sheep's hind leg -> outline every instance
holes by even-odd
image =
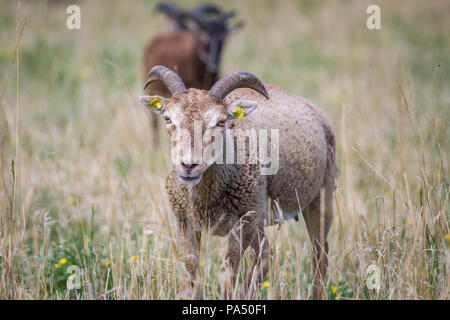
[[[328,259],[328,244],[327,237],[330,227],[332,219],[332,204],[333,192],[328,188],[321,188],[319,194],[312,202],[307,209],[303,211],[305,222],[312,245],[313,249],[313,300],[326,298],[325,297],[324,283],[327,271]]]

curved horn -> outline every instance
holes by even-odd
[[[263,95],[269,100],[269,96],[265,87],[263,83],[254,75],[250,73],[246,72],[238,72],[231,74],[227,75],[218,80],[209,91],[213,95],[222,100],[231,92],[236,89],[241,88],[250,88],[258,92]]]
[[[164,83],[169,90],[172,95],[178,92],[186,91],[186,88],[181,78],[173,71],[161,65],[157,65],[150,69],[148,73],[146,82],[144,86],[144,91],[147,86],[151,83],[155,81],[160,81]]]
[[[235,16],[235,11],[233,10],[231,11],[230,11],[221,15],[218,20],[223,23]]]
[[[197,13],[202,15],[215,14],[220,14],[221,12],[221,11],[216,5],[212,4],[201,4],[191,11],[194,13]]]

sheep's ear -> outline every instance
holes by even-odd
[[[241,101],[239,102],[234,104],[228,107],[228,119],[240,119],[244,117],[249,115],[252,111],[256,109],[257,105],[257,103],[252,101]]]
[[[152,111],[160,115],[164,112],[165,107],[167,100],[168,99],[158,96],[150,96],[144,95],[146,96],[140,96],[139,99],[142,104]]]

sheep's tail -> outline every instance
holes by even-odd
[[[324,127],[327,145],[327,170],[330,177],[333,181],[333,185],[335,180],[339,174],[339,169],[337,165],[336,158],[336,145],[335,136],[333,131],[329,125],[325,126]]]

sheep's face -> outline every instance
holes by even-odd
[[[167,131],[171,137],[171,169],[175,171],[179,179],[183,184],[192,185],[199,183],[204,173],[212,164],[223,160],[224,135],[227,121],[231,119],[239,119],[250,112],[255,107],[247,107],[248,103],[240,108],[241,114],[236,114],[236,106],[228,106],[207,91],[196,89],[189,89],[185,92],[178,93],[169,99],[157,96],[141,96],[140,99],[143,104],[161,116],[165,121]]]

